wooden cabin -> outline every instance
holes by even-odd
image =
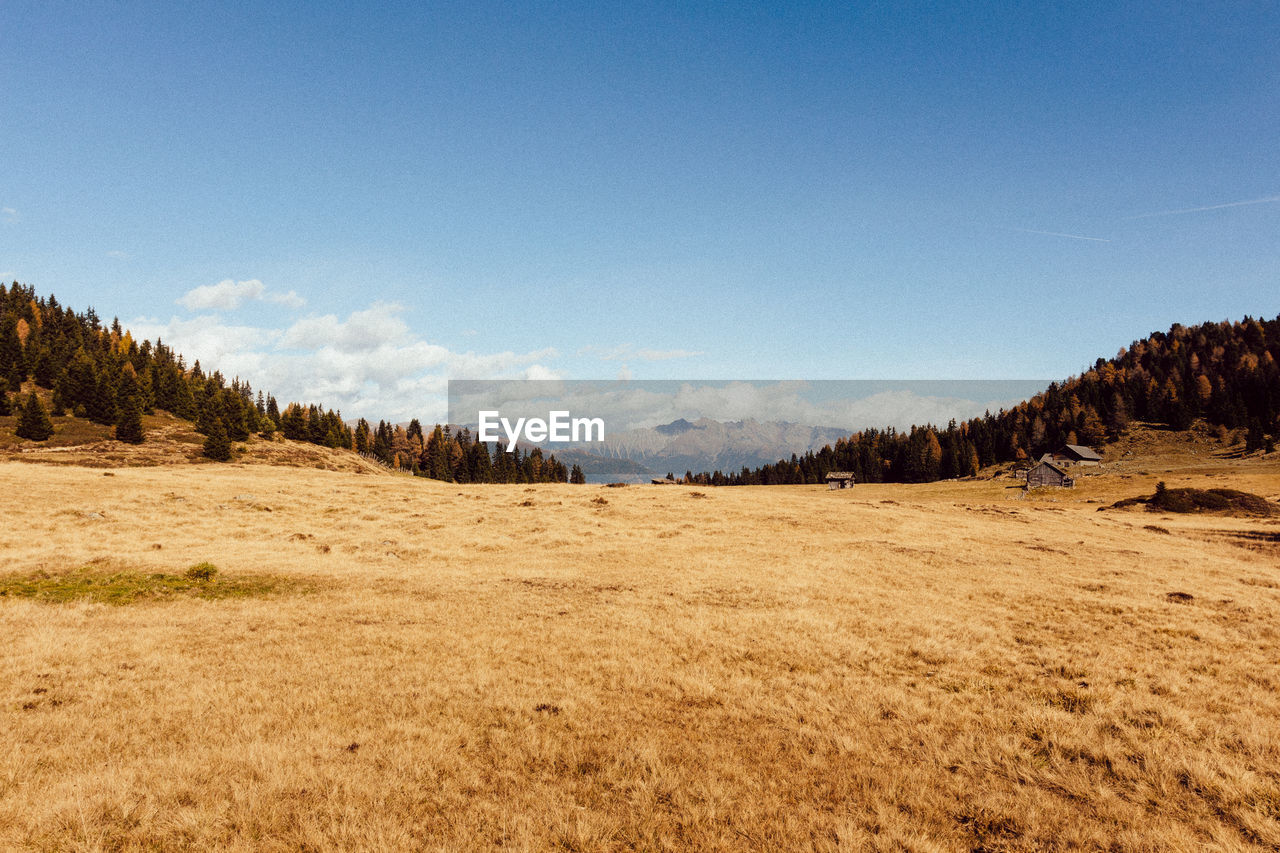
[[[1088,466],[1101,464],[1102,458],[1098,453],[1086,446],[1069,444],[1065,444],[1057,450],[1043,455],[1040,460],[1060,465],[1077,465]]]
[[[1074,481],[1063,468],[1051,462],[1042,461],[1027,472],[1026,483],[1028,489],[1049,486],[1070,488],[1074,486]]]
[[[1103,461],[1101,455],[1087,446],[1067,444],[1059,451],[1060,455],[1071,459],[1075,464],[1084,465],[1098,465]]]
[[[832,471],[827,473],[825,479],[829,489],[833,490],[838,489],[851,488],[855,481],[855,477],[852,472]]]

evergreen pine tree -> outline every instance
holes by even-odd
[[[328,431],[324,423],[321,410],[314,404],[307,407],[307,423],[305,440],[315,444],[323,445]]]
[[[251,394],[246,390],[245,394],[241,396],[242,406],[244,414],[244,419],[249,433],[254,433],[260,430],[260,421],[265,419],[265,416],[260,415],[256,406],[253,401]]]
[[[211,433],[215,421],[219,420],[220,413],[216,393],[211,386],[206,386],[197,397],[197,411],[194,426],[195,431],[206,436]]]
[[[26,366],[22,344],[17,329],[17,320],[13,314],[5,314],[0,320],[0,377],[5,378],[12,387],[19,387],[26,377]]]
[[[11,414],[11,407],[9,399],[9,392],[7,380],[3,377],[0,377],[0,416],[7,416]]]
[[[43,441],[49,438],[54,432],[53,425],[35,392],[31,390],[18,417],[16,436],[35,441]]]
[[[203,456],[216,461],[229,461],[231,457],[231,444],[225,427],[220,418],[214,418],[210,424],[209,431],[203,446]]]
[[[449,457],[445,434],[441,426],[437,424],[427,442],[424,454],[427,458],[427,464],[423,466],[428,477],[435,479],[448,481],[452,479],[449,463]]]
[[[77,417],[87,416],[89,403],[96,392],[97,376],[93,361],[82,346],[75,353],[59,380],[55,385],[55,390],[61,385],[61,402]]]
[[[280,426],[285,438],[293,440],[306,440],[307,434],[307,418],[300,405],[296,403],[289,403],[280,421]]]
[[[97,380],[92,389],[91,395],[86,404],[86,415],[93,422],[106,425],[115,423],[117,418],[116,407],[116,389],[114,379],[109,370],[104,369],[97,371]]]
[[[132,366],[127,366],[122,374],[117,400],[118,415],[115,432],[116,439],[125,443],[139,444],[144,441],[142,422],[143,405],[141,393]]]
[[[585,484],[586,482],[584,473],[579,465],[575,463],[572,467],[572,469],[569,480],[570,484]]]
[[[375,457],[384,463],[390,464],[392,456],[391,439],[391,430],[385,422],[380,420],[379,424],[374,434],[371,451]]]
[[[222,419],[227,430],[229,441],[244,441],[248,439],[251,431],[250,426],[247,421],[246,403],[233,389],[223,389],[219,394]]]
[[[492,459],[492,475],[491,482],[500,483],[510,483],[514,481],[514,467],[511,456],[501,442],[497,441]]]
[[[1247,428],[1245,442],[1245,452],[1251,452],[1265,448],[1265,438],[1261,420],[1254,418],[1249,421]]]
[[[63,416],[67,407],[66,399],[67,375],[65,370],[60,373],[58,378],[55,382],[51,399],[51,414],[54,416]]]
[[[116,439],[125,443],[140,444],[145,440],[142,425],[142,405],[140,395],[134,394],[126,399],[120,407],[115,432]]]
[[[471,463],[471,478],[473,482],[486,483],[493,481],[492,463],[486,442],[477,441],[470,447]]]
[[[139,391],[139,396],[144,414],[154,414],[154,403],[155,399],[154,388],[151,371],[144,364],[142,369],[134,368]]]
[[[57,363],[49,346],[42,346],[38,352],[33,369],[33,378],[38,386],[48,389],[52,389],[58,377],[58,370]]]

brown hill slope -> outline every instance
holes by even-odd
[[[213,464],[201,456],[204,437],[195,431],[192,423],[159,410],[155,415],[143,416],[144,444],[133,445],[113,440],[114,428],[71,416],[52,418],[55,434],[44,442],[26,441],[15,436],[16,415],[0,417],[0,461],[7,460],[101,468],[187,464]],[[388,469],[351,451],[327,448],[312,444],[284,439],[278,435],[273,441],[256,436],[234,445],[234,463],[250,465],[261,464],[374,474],[391,474]],[[46,399],[49,392],[36,389]],[[36,386],[28,383],[28,390]]]

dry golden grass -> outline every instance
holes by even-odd
[[[225,576],[278,576],[306,591],[257,598],[146,600],[123,606],[0,598],[0,849],[738,850],[1275,849],[1280,843],[1280,565],[1275,521],[1096,510],[1101,503],[1215,475],[1158,470],[1082,478],[1080,489],[1025,498],[1003,480],[909,486],[743,488],[454,486],[409,478],[255,466],[180,465],[103,470],[0,462],[0,572],[27,573],[99,565],[170,574],[207,559]],[[1225,464],[1231,485],[1275,498],[1280,486],[1275,463]]]

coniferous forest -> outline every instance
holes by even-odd
[[[540,449],[508,451],[473,440],[465,428],[454,435],[448,427],[437,425],[427,434],[416,419],[405,428],[380,421],[376,427],[361,418],[353,429],[336,411],[293,401],[281,407],[275,398],[234,377],[230,382],[219,372],[206,373],[197,361],[188,367],[183,358],[161,342],[137,341],[115,319],[107,326],[91,307],[82,314],[60,305],[54,296],[39,297],[31,287],[14,282],[10,287],[0,283],[0,415],[17,415],[17,436],[41,442],[54,433],[49,416],[73,415],[113,428],[117,440],[140,444],[144,439],[141,416],[161,410],[193,422],[195,431],[204,436],[203,455],[218,462],[233,459],[233,443],[247,441],[252,434],[268,440],[276,435],[327,447],[350,449],[389,467],[431,478],[461,482],[533,483],[569,481],[571,472],[552,455],[545,457]],[[48,392],[49,409],[35,392],[19,393],[28,381]]]
[[[969,476],[986,466],[1035,458],[1064,444],[1096,445],[1117,438],[1132,421],[1163,424],[1174,430],[1187,430],[1196,419],[1226,430],[1245,429],[1245,451],[1273,448],[1280,425],[1280,319],[1211,323],[1188,327],[1178,325],[1135,342],[1109,360],[1098,359],[1091,369],[1010,409],[939,428],[928,424],[905,431],[868,429],[836,442],[834,446],[752,470],[685,474],[688,481],[712,485],[820,483],[831,470],[854,472],[858,482],[921,482]]]
[[[114,428],[117,440],[143,442],[142,416],[160,410],[190,421],[204,438],[204,455],[219,462],[233,458],[233,445],[255,435],[270,440],[277,432],[287,439],[352,450],[392,468],[439,480],[496,483],[584,482],[582,475],[539,449],[507,451],[475,440],[468,431],[437,424],[428,433],[416,418],[406,426],[359,420],[353,429],[336,411],[294,401],[281,408],[274,396],[254,391],[247,382],[204,371],[197,360],[191,365],[161,341],[137,341],[115,320],[105,326],[92,308],[80,314],[15,282],[10,288],[0,283],[0,415],[15,415],[18,436],[41,442],[53,433],[49,416],[72,415]],[[1116,438],[1131,421],[1155,422],[1181,431],[1198,419],[1227,430],[1244,429],[1246,450],[1272,449],[1280,427],[1280,319],[1176,326],[1133,343],[1111,360],[1100,359],[1084,373],[1008,410],[941,427],[923,424],[906,431],[868,429],[813,452],[750,471],[686,473],[686,481],[709,485],[820,483],[831,470],[852,471],[859,482],[921,482],[972,475],[985,466],[1034,458],[1065,443],[1095,445]],[[34,391],[21,393],[28,381],[49,393],[49,410]]]

